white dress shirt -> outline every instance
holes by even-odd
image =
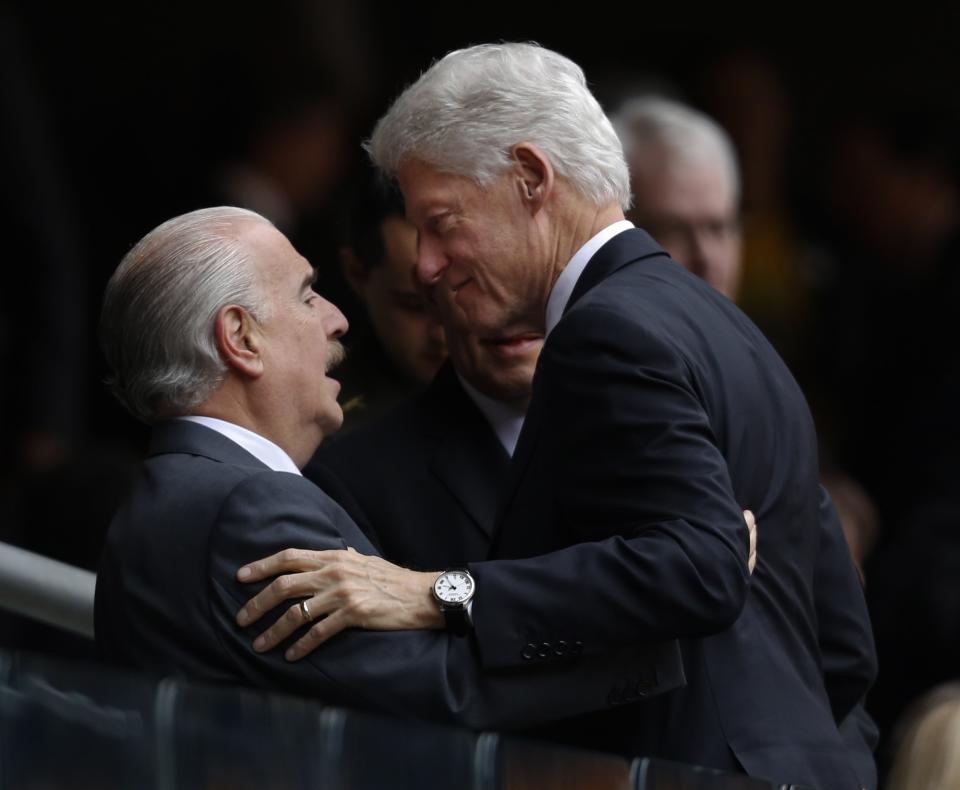
[[[196,423],[212,429],[237,444],[274,471],[285,472],[301,475],[300,471],[290,457],[276,444],[254,432],[233,423],[215,418],[203,416],[186,416],[178,419]]]
[[[633,223],[627,220],[621,220],[606,227],[586,242],[575,254],[561,273],[554,285],[547,304],[545,322],[547,336],[559,321],[581,274],[595,253],[614,236],[634,227]]]
[[[466,392],[487,420],[497,437],[508,453],[512,457],[521,431],[526,411],[494,399],[480,392],[457,372],[457,377]]]

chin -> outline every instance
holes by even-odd
[[[330,409],[326,412],[319,421],[322,436],[321,441],[336,433],[342,426],[344,419],[343,412],[339,404],[335,404],[335,408]]]

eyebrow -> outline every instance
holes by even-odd
[[[301,285],[301,290],[305,290],[312,287],[317,281],[318,277],[318,271],[315,267],[311,267],[311,273],[304,278]]]

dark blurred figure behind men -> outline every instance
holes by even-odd
[[[262,86],[245,98],[247,111],[238,121],[242,131],[220,156],[221,162],[209,175],[205,193],[194,196],[193,205],[232,205],[259,212],[286,234],[317,268],[320,286],[339,304],[344,304],[350,317],[350,293],[336,265],[338,226],[343,201],[358,160],[353,142],[356,132],[357,114],[344,87],[325,69],[293,60],[267,89]]]
[[[343,387],[341,399],[345,409],[344,433],[372,419],[430,382],[447,356],[443,330],[437,319],[427,308],[424,295],[413,274],[417,247],[416,230],[405,221],[402,197],[398,189],[368,167],[358,176],[344,223],[339,256],[342,276],[359,302],[361,315],[352,320],[353,329],[345,341],[349,356],[339,372]]]

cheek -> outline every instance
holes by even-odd
[[[426,344],[429,336],[429,323],[423,314],[412,314],[403,310],[395,310],[391,316],[391,329],[394,336],[392,340],[395,346],[405,348],[412,352],[418,349]]]

